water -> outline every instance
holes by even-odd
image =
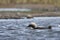
[[[59,27],[60,23],[60,17],[37,17],[30,19],[25,19],[27,18],[23,19],[0,19],[0,40],[60,40],[60,25]],[[37,23],[38,26],[43,26],[48,27],[46,26],[50,25],[54,27],[50,30],[49,29],[43,30],[39,30],[37,29],[33,30],[35,29],[30,29],[27,27],[29,24],[30,23],[33,22]]]
[[[0,8],[0,11],[23,11],[21,12],[25,11],[27,12],[32,10],[31,9],[25,8]]]

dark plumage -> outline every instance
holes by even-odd
[[[33,23],[27,26],[30,27],[34,29],[51,29],[53,27],[51,26],[45,27],[41,26],[43,27],[37,27],[39,26],[35,27],[37,26]]]

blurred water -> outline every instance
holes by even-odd
[[[37,17],[30,19],[25,19],[27,18],[23,19],[0,19],[0,40],[60,40],[60,26],[59,28],[60,22],[60,17]],[[46,26],[50,25],[54,27],[50,30],[49,29],[43,30],[37,30],[39,29],[36,30],[30,29],[27,27],[29,24],[29,23],[33,22],[37,23],[38,26],[43,26],[48,27]]]
[[[21,12],[25,11],[27,12],[32,10],[31,9],[25,8],[0,8],[0,11],[23,11]]]

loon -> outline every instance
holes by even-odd
[[[36,23],[32,23],[27,26],[28,27],[29,27],[33,29],[51,29],[53,27],[51,26],[45,27],[41,26],[37,26],[37,24]]]

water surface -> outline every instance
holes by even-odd
[[[27,18],[23,19],[0,19],[0,40],[60,40],[60,17],[35,17],[31,19],[25,19]],[[30,23],[33,22],[37,23],[38,26],[45,26],[46,27],[50,25],[54,27],[50,30],[48,29],[44,30],[40,30],[36,29],[38,30],[30,29],[27,27],[29,24]]]

